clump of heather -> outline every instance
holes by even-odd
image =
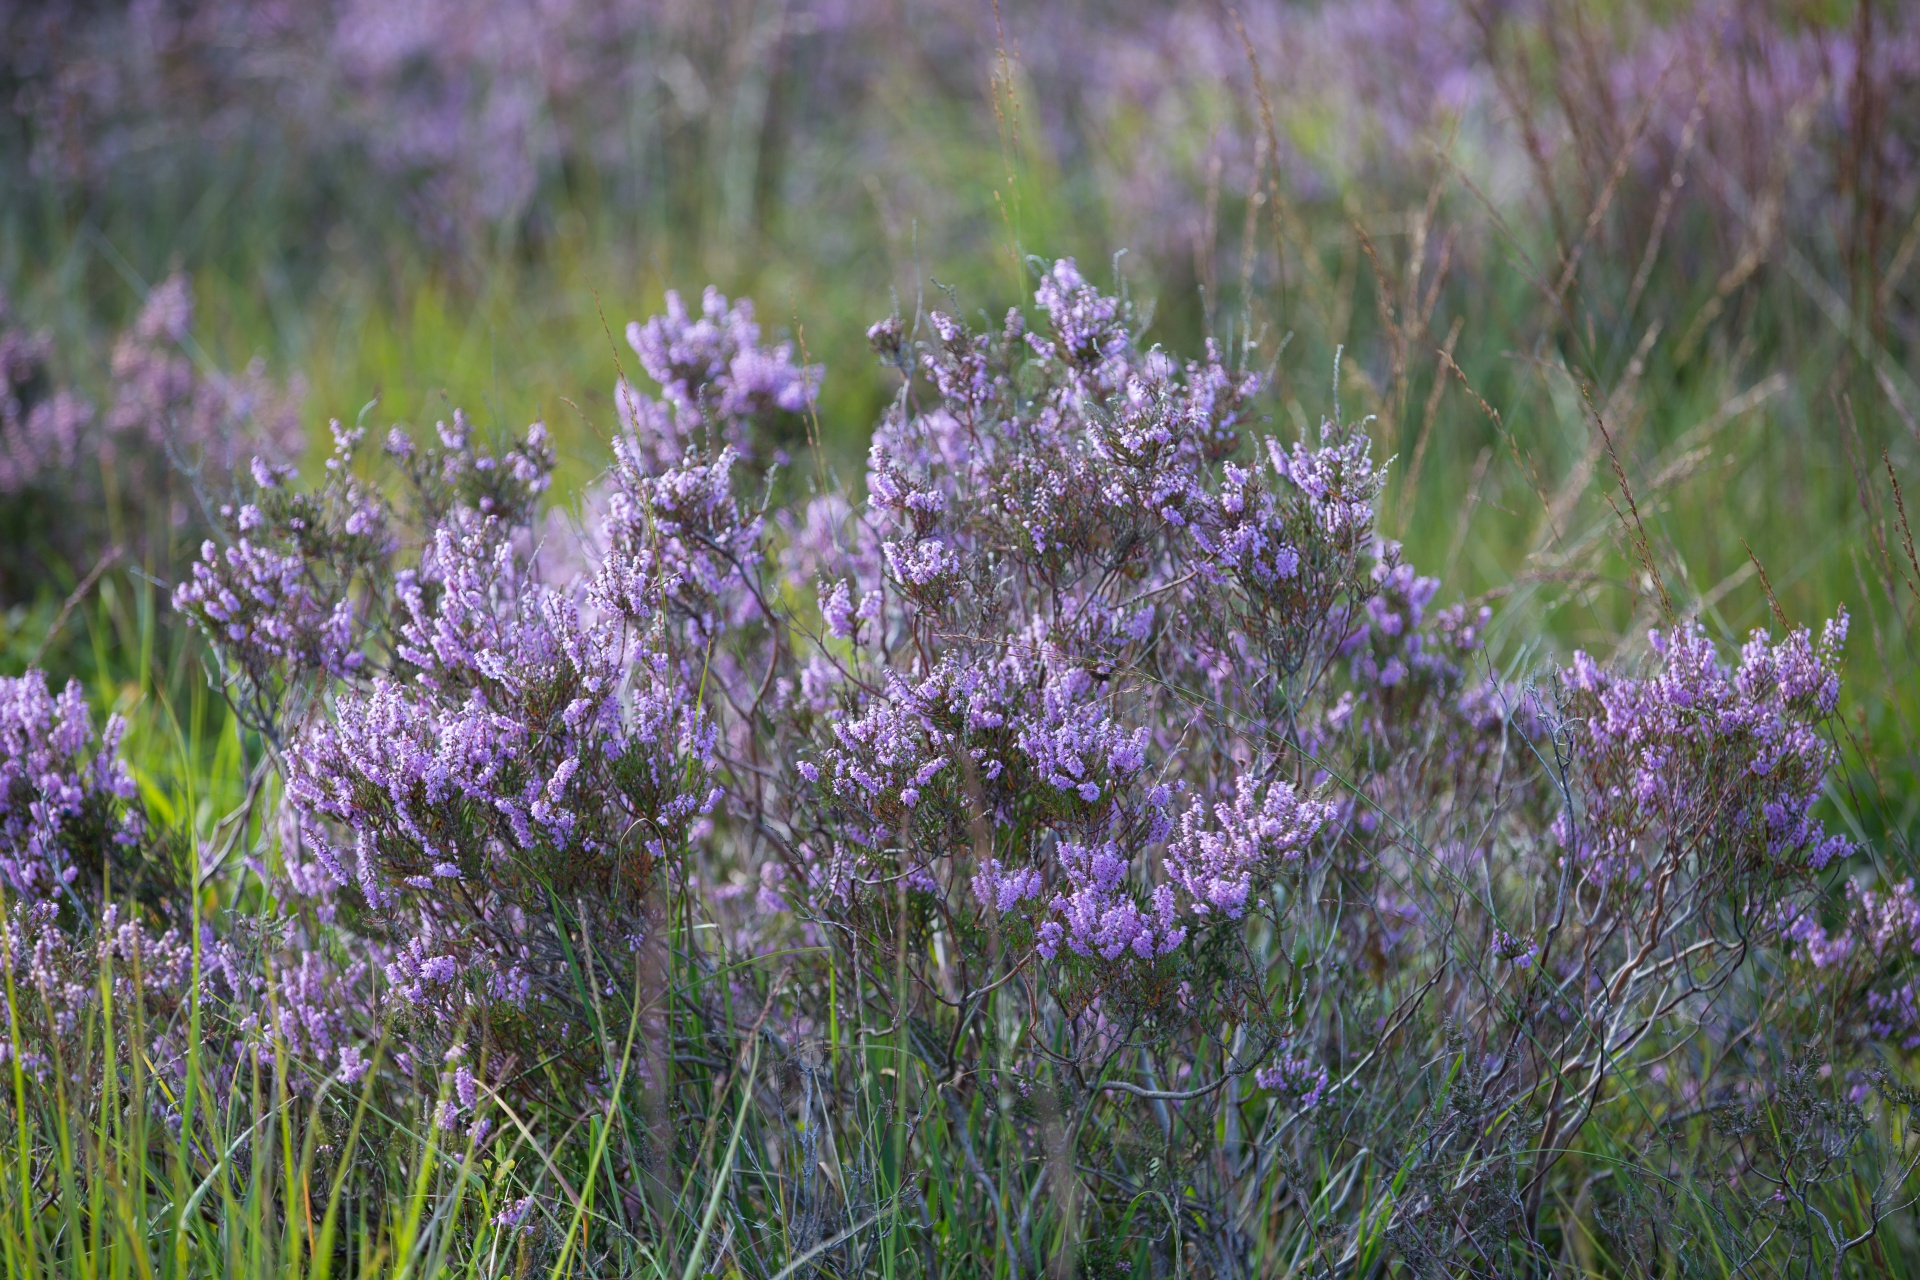
[[[77,681],[54,694],[43,672],[33,669],[18,678],[0,677],[0,885],[7,901],[29,908],[44,908],[69,925],[90,923],[100,911],[103,895],[147,897],[151,906],[172,887],[163,873],[167,849],[155,847],[135,804],[135,784],[119,753],[126,722],[115,715],[96,736],[88,704]]]
[[[33,1085],[82,1097],[105,1086],[82,1066],[97,1047],[100,1010],[117,999],[124,1020],[137,1005],[155,1030],[145,1044],[149,1069],[178,1086],[188,1046],[185,1028],[171,1023],[195,993],[211,998],[206,1027],[225,1026],[236,1016],[235,1002],[266,988],[231,946],[210,934],[204,940],[204,973],[194,965],[186,860],[173,833],[144,816],[132,774],[119,752],[127,724],[113,715],[96,735],[90,708],[77,682],[53,694],[42,671],[31,670],[17,679],[0,677],[0,979],[0,1013],[9,1028],[0,1055],[17,1063]],[[223,1055],[219,1074],[230,1087],[238,1059]],[[124,1024],[113,1031],[123,1053],[131,1042]]]
[[[55,374],[51,341],[18,328],[0,298],[0,497],[4,497],[5,552],[0,554],[0,599],[27,600],[64,570],[78,577],[109,552],[109,531],[120,540],[116,551],[165,567],[177,536],[199,533],[252,456],[282,466],[301,452],[300,381],[279,382],[256,360],[236,374],[211,366],[192,341],[194,302],[188,278],[178,272],[152,287],[132,324],[115,339],[105,366],[108,399],[104,410]]]
[[[395,547],[384,501],[361,483],[350,470],[362,434],[334,425],[335,447],[322,488],[307,493],[289,487],[292,469],[255,458],[251,471],[252,491],[244,501],[222,504],[217,515],[226,546],[209,537],[173,593],[172,606],[212,639],[230,700],[247,725],[276,737],[284,698],[310,692],[313,680],[345,677],[360,667],[373,582],[383,586]]]
[[[12,497],[42,481],[49,473],[73,465],[79,450],[81,435],[93,420],[92,406],[72,392],[58,387],[48,367],[52,346],[45,337],[32,335],[17,327],[4,297],[0,297],[0,495]]]
[[[0,836],[6,850],[3,873],[12,896],[39,902],[70,895],[84,865],[97,878],[113,847],[138,839],[138,823],[123,811],[125,802],[132,798],[133,783],[115,753],[125,724],[112,720],[96,749],[88,706],[76,681],[57,696],[49,691],[44,673],[34,671],[0,683]]]
[[[585,994],[575,990],[565,959],[568,947],[630,958],[614,968],[623,975],[659,925],[659,887],[684,853],[689,825],[712,804],[712,733],[691,684],[652,631],[653,608],[624,599],[633,614],[598,615],[583,600],[530,579],[500,523],[468,514],[461,525],[442,524],[420,567],[400,575],[394,668],[337,695],[330,713],[291,748],[289,798],[312,826],[318,861],[338,884],[354,886],[366,914],[397,947],[387,973],[393,992],[427,1022],[455,1018],[475,1003],[525,1012],[544,1002],[577,1013]]]
[[[1299,759],[1279,758],[1267,738],[1324,667],[1348,615],[1369,592],[1371,476],[1362,435],[1330,429],[1325,444],[1231,463],[1258,378],[1225,364],[1218,351],[1190,366],[1134,346],[1130,310],[1060,262],[1040,282],[1041,327],[1029,333],[1019,312],[985,335],[935,312],[926,342],[910,342],[895,323],[875,327],[875,343],[912,378],[874,439],[865,507],[840,530],[843,546],[816,559],[821,624],[788,707],[813,744],[796,751],[775,876],[781,895],[819,918],[858,921],[852,943],[891,956],[900,907],[911,924],[904,962],[927,987],[963,991],[991,986],[1016,972],[1055,973],[1068,1033],[1105,1055],[1125,1052],[1219,997],[1258,1008],[1249,972],[1208,961],[1206,938],[1265,908],[1268,885],[1298,866],[1331,812]],[[1287,1038],[1266,1013],[1225,1069],[1250,1073]],[[1237,656],[1273,661],[1274,681],[1252,688],[1229,669]],[[1200,711],[1225,699],[1244,717]]]
[[[730,445],[750,459],[758,448],[774,447],[773,458],[785,465],[786,449],[802,439],[802,418],[814,409],[822,367],[794,364],[792,343],[762,344],[751,300],[732,302],[710,286],[703,295],[700,317],[692,318],[676,291],[666,292],[666,314],[627,325],[626,336],[644,371],[660,387],[663,403],[645,401],[623,377],[613,396],[623,424],[649,457],[661,465],[678,459],[696,436]]]
[[[297,456],[302,442],[297,413],[300,385],[283,386],[273,381],[258,358],[236,375],[200,366],[190,342],[195,310],[192,288],[185,275],[176,272],[151,289],[132,325],[115,342],[109,363],[114,397],[103,421],[110,439],[170,456],[179,468],[217,484],[255,452],[280,462]]]
[[[547,1061],[529,1088],[600,1067],[598,1044],[579,1038],[604,1000],[630,996],[637,968],[659,970],[668,891],[686,889],[688,837],[716,802],[714,725],[701,700],[711,641],[731,619],[730,570],[712,551],[756,556],[758,520],[732,501],[732,453],[683,455],[666,471],[644,470],[629,438],[584,559],[554,570],[535,537],[538,504],[555,461],[542,424],[495,446],[456,413],[426,446],[396,426],[376,458],[364,456],[365,429],[334,426],[336,447],[318,484],[306,488],[291,470],[256,460],[240,501],[220,508],[223,544],[210,540],[173,602],[209,639],[234,706],[280,755],[296,841],[272,887],[304,923],[310,916],[354,940],[330,974],[359,973],[370,1021],[349,1030],[302,1014],[280,1030],[308,1058],[358,1067],[383,1024],[402,1039],[393,1062],[408,1082],[433,1094],[438,1062],[472,1054],[452,1075],[459,1113],[475,1124],[472,1090],[486,1060]],[[297,977],[307,971],[297,949],[283,958]]]
[[[37,1089],[82,1082],[65,1079],[64,1064],[85,1059],[84,1034],[101,1003],[103,990],[131,1005],[137,1001],[160,1013],[179,1006],[192,990],[193,963],[190,946],[173,929],[156,935],[136,919],[124,919],[118,907],[109,903],[84,932],[62,926],[57,903],[17,901],[0,921],[0,973],[6,980],[0,992],[0,1016],[6,1016],[11,1033],[0,1049],[8,1066],[16,1065]],[[177,1082],[182,1045],[178,1037],[164,1037],[155,1045],[154,1066]]]
[[[283,781],[276,820],[201,933],[125,931],[111,859],[142,831],[110,729],[96,752],[78,691],[56,700],[36,675],[8,686],[9,965],[49,994],[33,1017],[75,1027],[134,954],[154,957],[158,1013],[197,1000],[217,1098],[263,1071],[321,1111],[328,1086],[352,1083],[411,1126],[481,1154],[605,1124],[617,1230],[651,1250],[685,1243],[673,1197],[730,1131],[759,1184],[718,1178],[735,1247],[769,1275],[808,1258],[855,1270],[886,1239],[967,1239],[1037,1275],[1064,1247],[1095,1267],[1240,1276],[1275,1238],[1324,1269],[1345,1267],[1362,1231],[1415,1269],[1550,1269],[1568,1246],[1572,1196],[1600,1205],[1610,1239],[1676,1238],[1678,1204],[1595,1178],[1625,1157],[1661,1187],[1702,1177],[1701,1151],[1735,1161],[1749,1185],[1709,1170],[1720,1214],[1674,1246],[1695,1261],[1740,1244],[1732,1224],[1834,1212],[1862,1242],[1901,1198],[1914,1166],[1876,1126],[1909,1098],[1890,1069],[1920,1041],[1912,961],[1920,931],[1912,885],[1856,874],[1856,844],[1825,825],[1846,618],[1724,651],[1698,620],[1680,619],[1613,664],[1505,667],[1490,606],[1454,599],[1375,527],[1385,472],[1363,422],[1327,421],[1293,439],[1268,430],[1253,347],[1180,359],[1142,342],[1137,312],[1063,260],[1038,275],[1032,307],[977,326],[942,312],[878,322],[869,338],[900,387],[872,437],[863,493],[819,492],[770,511],[779,424],[811,408],[816,378],[720,295],[631,330],[658,402],[629,385],[613,460],[563,547],[540,508],[554,460],[542,428],[489,442],[458,414],[425,446],[397,427],[376,456],[346,427],[316,482],[258,460],[174,602],[206,635],[226,691]],[[528,1239],[556,1190],[541,1172],[474,1228]],[[1768,1196],[1797,1178],[1813,1197],[1783,1208]],[[177,1022],[154,1060],[184,1069]],[[971,1275],[985,1254],[927,1264]],[[1834,1251],[1804,1231],[1777,1247]]]
[[[1649,643],[1660,664],[1655,674],[1639,679],[1609,674],[1580,652],[1566,676],[1585,806],[1563,810],[1556,828],[1581,881],[1650,883],[1670,859],[1688,862],[1693,874],[1736,877],[1757,873],[1768,887],[1783,871],[1820,870],[1852,849],[1844,836],[1828,835],[1810,813],[1837,751],[1817,730],[1837,707],[1839,654],[1848,628],[1844,613],[1826,626],[1818,643],[1803,629],[1776,644],[1763,632],[1754,633],[1735,667],[1725,666],[1699,624],[1685,624],[1674,634],[1649,633]]]

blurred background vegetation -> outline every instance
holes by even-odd
[[[1920,10],[1893,0],[1360,0],[1352,4],[969,0],[275,0],[104,0],[56,6],[0,3],[0,282],[19,341],[40,340],[46,381],[102,407],[61,466],[18,466],[1,497],[4,670],[38,660],[134,717],[133,750],[156,792],[212,815],[180,752],[232,750],[185,633],[166,620],[165,589],[205,533],[169,450],[116,448],[108,422],[128,374],[123,335],[170,272],[191,282],[191,327],[171,336],[203,378],[248,366],[291,395],[312,456],[325,450],[327,418],[428,424],[458,405],[500,430],[546,420],[563,457],[559,503],[605,464],[624,324],[707,284],[754,299],[761,323],[827,366],[820,427],[826,464],[857,486],[868,433],[889,392],[863,331],[894,308],[998,312],[1025,299],[1034,258],[1068,256],[1152,306],[1149,338],[1187,355],[1210,339],[1268,372],[1271,429],[1291,436],[1336,413],[1373,415],[1377,452],[1395,457],[1383,525],[1452,598],[1493,597],[1508,664],[1535,667],[1534,644],[1629,652],[1670,615],[1700,614],[1721,637],[1851,611],[1849,723],[1861,746],[1847,820],[1901,860],[1919,814],[1911,621],[1920,576],[1905,511],[1920,483]]]

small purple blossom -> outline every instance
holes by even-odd
[[[1241,916],[1257,879],[1271,878],[1283,864],[1298,861],[1316,832],[1333,815],[1332,805],[1299,798],[1291,784],[1279,779],[1262,786],[1246,774],[1234,781],[1232,803],[1211,805],[1211,824],[1206,807],[1197,796],[1181,819],[1178,833],[1169,844],[1166,861],[1168,877],[1189,895],[1198,914],[1218,911],[1235,920]]]
[[[1305,1056],[1287,1054],[1283,1052],[1274,1062],[1255,1071],[1255,1078],[1258,1086],[1284,1097],[1298,1112],[1312,1111],[1325,1097],[1329,1087],[1330,1077],[1326,1067]]]
[[[1489,950],[1495,960],[1509,963],[1517,970],[1523,970],[1531,967],[1539,951],[1538,944],[1528,939],[1511,933],[1502,928],[1496,928]]]
[[[0,677],[0,880],[11,898],[31,903],[98,893],[101,870],[115,861],[115,850],[135,843],[143,829],[136,812],[127,805],[135,796],[134,780],[117,752],[127,727],[119,716],[110,717],[96,744],[90,711],[77,680],[56,695],[49,691],[44,672],[31,670],[17,678]],[[93,883],[78,880],[84,870]]]

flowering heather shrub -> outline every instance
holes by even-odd
[[[590,158],[618,128],[618,114],[609,101],[634,92],[647,67],[641,38],[649,7],[602,0],[483,3],[461,0],[399,6],[380,0],[346,0],[302,25],[346,110],[343,121],[387,178],[415,185],[411,212],[439,235],[466,234],[525,214],[543,182],[566,160]]]
[[[1521,673],[1496,668],[1488,607],[1449,601],[1373,524],[1384,475],[1362,423],[1328,422],[1292,441],[1265,432],[1250,348],[1183,361],[1140,343],[1136,312],[1061,260],[1039,275],[1032,307],[979,329],[943,313],[876,323],[870,340],[901,385],[873,435],[863,494],[811,493],[797,510],[767,511],[766,412],[798,413],[819,373],[759,344],[746,303],[679,309],[632,332],[662,403],[632,389],[614,460],[564,555],[535,538],[552,457],[540,428],[495,448],[457,417],[425,448],[397,429],[377,459],[345,428],[317,485],[262,461],[175,601],[221,656],[229,693],[284,771],[284,808],[231,905],[194,937],[164,914],[135,928],[90,886],[138,829],[111,727],[95,755],[77,691],[55,700],[37,676],[8,684],[7,770],[8,972],[47,997],[19,1015],[63,1047],[136,955],[151,957],[161,1073],[186,1070],[177,1009],[198,1000],[214,1096],[232,1107],[248,1072],[273,1072],[322,1115],[331,1083],[362,1086],[387,1114],[492,1161],[591,1121],[617,1187],[605,1230],[642,1248],[679,1249],[683,1187],[719,1149],[766,1177],[709,1183],[742,1268],[771,1276],[805,1256],[855,1274],[884,1240],[926,1242],[923,1271],[974,1275],[1001,1258],[1034,1275],[1062,1255],[1095,1269],[1237,1277],[1291,1250],[1296,1269],[1354,1267],[1363,1249],[1427,1273],[1549,1271],[1593,1225],[1629,1259],[1656,1237],[1688,1267],[1747,1253],[1839,1263],[1914,1194],[1905,1056],[1920,1039],[1914,986],[1920,915],[1910,884],[1855,875],[1855,844],[1824,826],[1846,618],[1724,652],[1697,621],[1661,628],[1640,658]],[[532,1242],[565,1195],[540,1172],[515,1181],[464,1229]]]
[[[18,1045],[19,1066],[38,1086],[52,1083],[63,1059],[79,1058],[80,1034],[88,1013],[98,1007],[102,985],[123,1000],[175,1006],[191,989],[192,955],[174,931],[152,938],[138,921],[123,921],[118,907],[109,903],[87,933],[78,935],[60,926],[58,906],[50,901],[15,903],[0,924],[0,963],[9,982],[0,998],[13,1033],[0,1051],[11,1066]],[[157,1060],[171,1067],[180,1049],[177,1042],[162,1048]]]
[[[82,436],[92,419],[92,407],[73,393],[56,387],[47,366],[51,343],[16,328],[4,298],[0,296],[0,495],[11,497],[74,463]]]
[[[778,443],[796,444],[800,419],[814,410],[822,368],[794,365],[791,342],[763,347],[750,300],[732,303],[710,286],[704,293],[700,318],[692,319],[676,291],[666,292],[666,314],[627,326],[626,337],[646,374],[660,386],[664,404],[644,398],[622,377],[613,394],[624,427],[647,465],[655,470],[675,462],[695,439],[725,443],[752,461],[756,444],[774,443],[774,459],[784,465],[789,455]]]
[[[0,1011],[10,1031],[0,1046],[0,1062],[17,1064],[36,1085],[87,1091],[101,1087],[74,1068],[90,1054],[102,1000],[141,1006],[159,1029],[195,988],[192,949],[181,930],[186,894],[175,840],[143,819],[133,778],[119,753],[126,722],[113,715],[96,738],[86,700],[77,682],[53,695],[42,672],[31,670],[17,678],[0,677],[0,979]],[[150,1043],[149,1069],[178,1082],[185,1046],[184,1029],[158,1034]],[[225,945],[208,940],[208,958],[228,954]]]
[[[110,365],[114,397],[104,421],[109,440],[144,441],[154,452],[175,454],[178,465],[198,474],[204,468],[209,483],[217,483],[255,451],[282,463],[298,455],[303,439],[296,411],[301,392],[298,380],[285,388],[271,380],[258,358],[237,376],[197,367],[190,348],[194,309],[191,286],[184,274],[174,273],[151,290],[132,326],[114,343]]]
[[[303,435],[297,416],[301,382],[278,383],[257,359],[236,375],[209,366],[192,342],[193,296],[187,277],[177,273],[153,287],[133,323],[114,342],[107,365],[110,400],[103,413],[75,388],[61,386],[50,367],[51,343],[16,328],[0,298],[0,497],[6,498],[6,549],[0,556],[0,599],[29,598],[57,566],[82,574],[106,550],[109,496],[124,550],[164,565],[171,533],[204,528],[204,515],[232,485],[234,473],[254,455],[280,466],[300,454]]]
[[[1499,206],[1550,205],[1567,250],[1625,146],[1635,178],[1610,206],[1628,254],[1639,253],[1676,160],[1687,179],[1674,193],[1712,224],[1688,243],[1734,263],[1784,230],[1807,242],[1831,235],[1847,201],[1872,213],[1859,233],[1890,258],[1920,175],[1912,125],[1920,30],[1903,4],[1814,7],[1759,2],[1620,5],[1592,22],[1571,5],[1463,0],[1368,0],[1334,5],[1268,0],[1236,6],[1079,3],[995,10],[953,0],[896,4],[797,2],[769,11],[622,0],[338,0],[304,6],[179,0],[169,3],[15,7],[0,18],[0,88],[21,126],[13,166],[84,200],[248,152],[299,155],[305,174],[352,173],[454,258],[485,249],[504,233],[547,233],[583,187],[621,211],[661,207],[736,235],[768,208],[805,204],[824,242],[851,258],[863,247],[835,234],[851,210],[821,193],[848,162],[875,176],[939,236],[945,193],[928,180],[925,134],[902,134],[890,83],[908,65],[915,95],[976,110],[1006,55],[1025,70],[1020,91],[1047,150],[1067,172],[1088,174],[1113,235],[1176,272],[1233,238],[1231,209],[1261,188],[1273,165],[1289,202],[1418,195],[1431,179],[1431,148],[1442,147]],[[340,193],[321,180],[297,192],[315,221],[337,218]]]
[[[335,447],[324,486],[314,493],[295,492],[286,485],[292,470],[256,458],[252,466],[253,500],[220,506],[219,517],[230,544],[222,549],[211,538],[202,543],[200,556],[173,594],[173,606],[215,639],[233,704],[250,726],[273,733],[285,695],[299,695],[311,677],[344,677],[361,665],[366,581],[386,570],[394,550],[384,503],[361,484],[348,470],[362,435],[334,424]]]
[[[1794,230],[1817,230],[1819,218],[1834,216],[1828,198],[1866,179],[1858,197],[1892,210],[1911,207],[1920,190],[1920,139],[1909,129],[1920,66],[1920,25],[1901,7],[1860,6],[1843,26],[1797,21],[1762,4],[1702,6],[1648,30],[1637,44],[1599,72],[1604,82],[1580,86],[1581,95],[1622,104],[1652,103],[1649,125],[1656,144],[1639,160],[1662,177],[1679,151],[1697,100],[1702,105],[1694,144],[1713,157],[1701,198],[1738,226],[1744,219],[1743,200],[1759,205],[1757,222],[1779,217]],[[1568,121],[1575,128],[1600,124],[1574,115]],[[1618,131],[1625,121],[1617,117],[1601,126]],[[1851,176],[1844,169],[1849,162],[1862,168]]]
[[[139,842],[143,834],[137,816],[125,807],[134,797],[134,783],[116,753],[126,725],[117,717],[109,721],[96,747],[89,709],[77,681],[56,696],[49,691],[44,673],[31,671],[19,678],[0,678],[0,870],[9,898],[28,903],[49,903],[85,920],[89,910],[86,900],[97,898],[104,875],[125,865],[124,851]]]
[[[1588,805],[1584,813],[1564,811],[1559,831],[1580,874],[1601,882],[1618,879],[1648,883],[1672,849],[1698,846],[1701,855],[1686,859],[1702,870],[1773,873],[1801,862],[1816,872],[1852,850],[1844,836],[1826,836],[1810,813],[1836,752],[1815,730],[1838,705],[1838,655],[1847,631],[1845,614],[1827,626],[1817,647],[1803,630],[1777,645],[1756,632],[1733,671],[1721,666],[1713,645],[1696,623],[1669,637],[1652,632],[1649,643],[1663,664],[1656,677],[1640,680],[1611,677],[1580,652],[1568,677],[1570,713],[1579,721]],[[1656,825],[1677,815],[1685,824],[1660,831]]]
[[[1297,864],[1330,812],[1262,741],[1327,661],[1369,581],[1371,477],[1362,436],[1224,467],[1224,488],[1210,474],[1232,450],[1255,379],[1224,367],[1217,353],[1189,367],[1133,347],[1125,305],[1100,295],[1065,261],[1044,276],[1037,297],[1048,325],[1029,335],[1016,312],[998,335],[975,335],[936,312],[931,343],[909,349],[892,323],[875,328],[884,355],[924,371],[940,398],[920,405],[910,385],[876,437],[869,463],[868,508],[846,535],[875,549],[820,566],[825,628],[802,723],[815,722],[816,751],[801,753],[781,879],[823,916],[871,912],[895,885],[910,897],[919,929],[952,938],[953,955],[976,955],[989,933],[1004,932],[1010,969],[1032,954],[1060,965],[1083,1035],[1105,1018],[1094,993],[1164,1015],[1200,1008],[1213,980],[1190,963],[1205,925],[1239,919],[1274,876]],[[1272,687],[1261,690],[1231,679],[1228,654],[1272,662]],[[1001,974],[960,960],[958,974],[924,976],[930,986],[986,987]],[[1282,1035],[1270,1027],[1257,1038],[1242,1072]],[[1141,853],[1164,846],[1164,878],[1150,875]],[[1209,701],[1231,706],[1246,719],[1199,712]],[[911,968],[940,954],[913,947]]]
[[[1708,215],[1684,243],[1728,271],[1786,237],[1810,247],[1839,234],[1858,253],[1890,250],[1920,181],[1912,95],[1920,60],[1920,29],[1909,7],[1866,4],[1827,11],[1763,3],[1616,6],[1602,22],[1556,3],[1479,4],[1468,0],[1364,0],[1343,5],[1257,4],[1226,11],[1183,5],[1119,15],[1090,34],[1052,23],[1021,40],[1020,50],[1044,85],[1039,108],[1064,152],[1085,155],[1115,213],[1121,241],[1167,262],[1235,250],[1229,230],[1208,225],[1219,200],[1260,190],[1263,162],[1277,165],[1288,200],[1418,198],[1432,179],[1431,154],[1440,148],[1501,208],[1531,205],[1566,243],[1598,234],[1629,264],[1668,227],[1662,196],[1677,166],[1684,181],[1663,198]],[[1604,215],[1582,237],[1579,220],[1598,205]],[[1249,46],[1260,65],[1264,104],[1249,69]],[[1626,187],[1609,174],[1623,157],[1628,163]]]
[[[582,618],[580,602],[526,579],[497,521],[475,522],[461,532],[443,525],[418,576],[402,576],[395,651],[408,676],[376,676],[367,690],[341,694],[331,721],[314,729],[293,748],[289,796],[315,823],[329,818],[351,837],[351,850],[319,843],[316,856],[337,882],[356,884],[368,910],[419,919],[406,953],[388,972],[400,995],[431,1016],[456,1016],[479,981],[488,1000],[525,1008],[531,983],[564,983],[565,964],[539,927],[559,903],[587,914],[601,941],[635,951],[649,935],[648,898],[669,857],[680,854],[689,822],[710,805],[711,732],[668,655],[646,641],[647,616]]]
[[[754,170],[793,130],[802,149],[848,134],[846,105],[869,94],[877,67],[909,32],[983,62],[992,28],[972,6],[936,0],[907,16],[880,6],[806,1],[772,11],[732,11],[672,0],[336,0],[304,5],[201,0],[108,3],[85,7],[12,6],[0,15],[0,87],[11,122],[0,161],[68,196],[95,200],[118,189],[142,195],[181,171],[200,171],[247,152],[300,157],[302,177],[265,176],[309,205],[299,212],[331,219],[340,203],[326,176],[346,168],[366,181],[360,209],[397,210],[433,245],[456,254],[480,249],[500,233],[550,224],[554,194],[586,179],[624,209],[686,197],[666,168],[695,150],[727,153],[715,211],[735,230],[752,214]]]
[[[363,430],[335,427],[336,449],[318,489],[298,489],[289,471],[256,462],[250,500],[221,511],[229,546],[209,545],[174,601],[212,640],[243,718],[287,747],[287,796],[308,852],[283,889],[291,901],[311,901],[360,937],[359,972],[385,976],[372,1009],[408,1030],[402,1070],[432,1083],[423,1063],[463,1051],[460,1029],[479,1012],[495,1047],[529,1060],[564,1046],[608,978],[577,987],[568,957],[621,974],[655,939],[662,913],[658,890],[683,856],[689,826],[713,805],[713,730],[699,704],[700,651],[676,651],[666,638],[670,618],[720,626],[704,593],[723,590],[727,572],[708,563],[705,536],[716,533],[713,485],[726,503],[730,453],[655,476],[623,465],[600,532],[606,556],[596,571],[552,586],[535,576],[531,530],[554,460],[540,423],[502,450],[489,450],[458,412],[428,448],[394,428],[381,457],[402,483],[396,500],[355,473]],[[329,1026],[322,1037],[285,1035],[295,1048],[311,1040],[318,1057],[362,1049]]]

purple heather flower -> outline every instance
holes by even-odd
[[[1757,631],[1742,650],[1738,667],[1723,665],[1712,642],[1697,623],[1684,624],[1672,634],[1649,633],[1658,668],[1645,678],[1609,674],[1578,652],[1563,679],[1593,710],[1578,723],[1597,789],[1573,854],[1597,877],[1625,874],[1635,865],[1644,832],[1657,826],[1684,840],[1699,822],[1735,833],[1752,856],[1774,862],[1797,860],[1816,870],[1851,851],[1850,841],[1827,833],[1811,813],[1835,754],[1817,728],[1837,706],[1839,650],[1847,631],[1844,613],[1828,625],[1817,645],[1803,628],[1776,644]]]
[[[504,1231],[531,1232],[537,1224],[533,1219],[532,1211],[535,1206],[534,1198],[530,1195],[507,1202],[492,1220],[495,1227]]]
[[[1494,959],[1512,964],[1515,969],[1530,968],[1538,954],[1538,945],[1527,939],[1508,932],[1502,928],[1495,928],[1490,953]]]
[[[616,388],[615,401],[629,432],[645,445],[635,455],[653,465],[670,466],[703,427],[716,426],[719,442],[753,457],[752,420],[774,414],[800,415],[812,411],[823,369],[794,364],[792,344],[762,345],[751,302],[744,298],[732,303],[710,286],[703,295],[701,315],[691,317],[677,291],[666,292],[666,314],[627,325],[626,338],[649,377],[659,384],[667,405],[664,412],[647,402],[624,379]]]
[[[1257,879],[1271,878],[1283,863],[1299,861],[1312,837],[1334,814],[1330,804],[1300,799],[1291,785],[1278,779],[1262,786],[1248,775],[1235,779],[1232,803],[1208,806],[1197,796],[1181,818],[1178,834],[1169,842],[1166,859],[1168,879],[1186,892],[1199,915],[1218,910],[1233,919],[1240,918]]]
[[[998,858],[990,858],[973,879],[973,889],[981,903],[1002,914],[1013,911],[1021,902],[1038,897],[1042,891],[1042,878],[1038,869],[1029,867],[1012,869],[1004,868]]]
[[[1163,885],[1150,893],[1144,910],[1125,885],[1129,860],[1117,844],[1110,842],[1090,847],[1063,842],[1055,853],[1063,875],[1063,889],[1048,905],[1054,914],[1039,929],[1041,953],[1052,959],[1062,946],[1076,955],[1114,961],[1129,953],[1138,960],[1151,960],[1176,950],[1187,937],[1187,927],[1178,924],[1174,896],[1170,886]]]
[[[78,682],[72,680],[58,696],[49,692],[44,672],[32,668],[20,678],[0,677],[0,879],[9,895],[31,904],[94,887],[75,884],[82,866],[96,868],[111,856],[113,846],[133,843],[142,831],[137,815],[125,806],[136,796],[133,778],[117,753],[127,725],[118,715],[109,718],[96,745],[90,712]]]
[[[1270,1065],[1255,1071],[1256,1084],[1284,1097],[1300,1112],[1312,1110],[1323,1100],[1329,1087],[1330,1077],[1326,1067],[1305,1056],[1290,1056],[1284,1052]]]
[[[371,1064],[357,1044],[349,1043],[340,1046],[338,1053],[337,1077],[343,1084],[350,1085],[356,1084],[365,1074]]]

